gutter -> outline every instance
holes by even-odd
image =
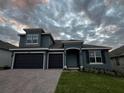
[[[64,48],[62,49],[57,49],[45,48],[16,48],[12,49],[8,49],[11,51],[22,50],[52,50],[50,51],[59,50],[64,50]],[[81,48],[81,50],[88,50],[101,49],[111,49],[109,48]],[[74,48],[69,48],[72,49]]]
[[[19,50],[49,50],[49,48],[17,48],[13,49],[9,49],[10,51]]]
[[[88,50],[99,49],[106,49],[110,50],[112,48],[80,48],[83,50],[87,50],[90,49]]]

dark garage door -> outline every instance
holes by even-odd
[[[63,68],[63,54],[49,54],[49,68]]]
[[[31,53],[33,54],[16,54],[15,57],[14,68],[24,69],[22,68],[27,69],[29,68],[30,69],[40,68],[43,68],[43,54],[36,53],[38,54],[35,53]]]

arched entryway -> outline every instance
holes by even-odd
[[[79,57],[80,50],[76,49],[70,49],[66,50],[66,64],[67,68],[79,68],[80,64],[80,57],[79,59],[80,55]]]

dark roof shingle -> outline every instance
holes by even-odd
[[[8,49],[12,48],[16,48],[17,47],[13,45],[6,42],[4,42],[0,40],[0,49],[10,50]]]
[[[110,57],[113,57],[124,56],[124,45],[110,52]]]
[[[63,48],[65,46],[62,44],[65,44],[63,43],[69,40],[55,40],[55,43],[49,48]],[[82,44],[82,48],[102,48],[111,49],[111,47],[102,46],[92,45],[86,44]],[[78,40],[74,40],[77,41],[78,41]],[[81,40],[79,40],[79,41],[80,41]],[[75,43],[75,42],[74,41],[74,43]]]
[[[62,40],[54,40],[54,44],[49,48],[63,48],[63,45]]]
[[[102,46],[92,45],[87,44],[83,44],[82,47],[83,48],[106,48],[111,49],[111,47]]]
[[[26,29],[22,29],[26,32],[34,32],[45,33],[45,31],[43,29],[39,28],[32,28],[28,29],[29,28]]]

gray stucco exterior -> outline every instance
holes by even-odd
[[[26,32],[26,34],[21,34],[19,35],[20,37],[19,47],[23,48],[30,47],[28,48],[34,47],[35,48],[40,47],[45,48],[49,48],[53,43],[54,42],[52,37],[51,34],[47,33],[44,33],[41,29],[41,31],[38,30],[37,32],[37,28],[35,32],[35,29],[32,30],[31,31],[29,30],[25,30]],[[38,43],[34,45],[33,44],[31,45],[32,44],[27,44],[27,35],[30,34],[38,34]]]
[[[111,59],[110,63],[111,61],[112,69],[115,70],[120,71],[124,73],[124,45],[120,46],[120,47],[113,50],[109,53]]]
[[[53,43],[52,39],[51,39],[50,35],[42,35],[41,38],[40,46],[44,48],[49,48]],[[47,43],[46,44],[46,42],[47,42]]]
[[[99,50],[102,51],[104,52],[102,56],[102,60],[103,64],[90,64],[89,59],[88,55],[89,56],[87,53],[89,50],[82,50],[82,54],[83,64],[84,67],[95,68],[100,68],[111,69],[110,60],[109,56],[108,55],[108,50]]]
[[[34,53],[44,52],[44,65],[43,63],[44,69],[48,69],[49,61],[49,53],[57,54],[60,53],[63,55],[63,68],[67,69],[68,68],[78,68],[82,69],[86,67],[92,68],[96,68],[111,69],[110,61],[108,53],[108,50],[111,48],[106,47],[89,45],[85,45],[82,40],[67,40],[59,41],[59,43],[58,43],[52,38],[51,34],[48,34],[44,32],[36,31],[30,31],[30,29],[28,29],[29,31],[24,35],[20,35],[20,48],[16,49],[11,49],[12,52],[13,50],[13,55],[14,53],[12,64],[14,64],[14,62],[15,56],[17,52],[20,53],[31,53],[36,52]],[[90,64],[89,57],[89,50],[94,50],[94,51],[98,50],[101,51],[102,63],[103,64]],[[38,40],[38,44],[34,46],[32,45],[26,45],[26,36],[27,34],[31,34],[34,33],[39,35]]]
[[[10,67],[11,67],[11,55],[12,53],[10,51],[2,49],[0,49],[0,67],[7,67],[5,66]]]
[[[119,70],[124,72],[124,56],[120,56],[122,57],[117,57],[111,58],[111,61],[112,69]]]

